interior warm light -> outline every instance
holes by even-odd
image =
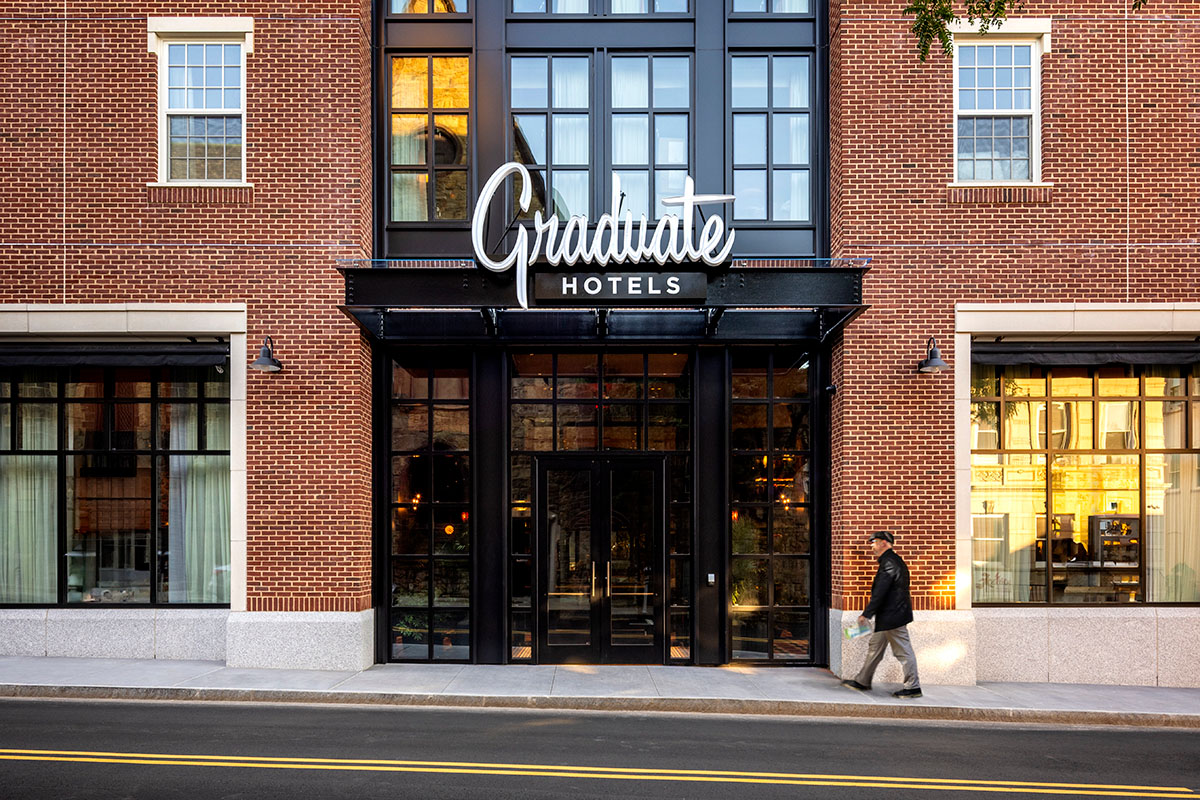
[[[454,525],[448,524],[444,527],[444,531],[446,535],[453,535],[455,531]]]
[[[733,522],[737,522],[739,518],[739,511],[735,508],[731,513],[731,518]]]
[[[464,510],[461,514],[461,519],[464,523],[468,521],[469,519],[469,512],[465,511]]]

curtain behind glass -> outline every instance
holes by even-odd
[[[1009,602],[1045,601],[1044,573],[1034,570],[1034,557],[1040,524],[1044,525],[1045,511],[1046,470],[1044,456],[1020,454],[1009,455],[973,454],[971,500],[972,524],[973,602]]]
[[[168,602],[207,603],[228,603],[230,595],[230,456],[203,455],[199,456],[169,456],[168,461],[169,493],[169,512]],[[196,439],[197,406],[175,405],[173,410],[180,414],[172,419],[171,446],[183,448]],[[209,442],[227,442],[229,437],[228,407],[223,407],[225,414],[208,414],[206,421],[206,434]]]
[[[1151,602],[1200,602],[1200,457],[1195,454],[1148,454],[1146,468],[1147,523],[1146,550],[1147,600]],[[1154,513],[1155,506],[1162,511]]]
[[[57,547],[57,458],[53,456],[0,456],[0,603],[54,603],[57,598],[55,555]],[[21,439],[25,449],[56,449],[56,406],[27,404],[21,416]]]

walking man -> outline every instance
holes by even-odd
[[[854,679],[843,680],[841,685],[860,691],[867,691],[871,688],[872,678],[884,654],[885,645],[890,644],[892,652],[903,667],[903,688],[892,694],[899,698],[918,698],[922,696],[919,681],[916,660],[907,628],[913,617],[909,586],[910,580],[909,571],[904,561],[893,549],[894,535],[887,531],[878,531],[870,537],[869,544],[879,564],[873,583],[870,601],[858,619],[859,624],[866,625],[872,616],[876,619],[874,632],[869,639],[867,656],[861,670]]]

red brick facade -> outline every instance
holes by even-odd
[[[833,607],[861,609],[875,568],[863,543],[867,532],[883,527],[897,532],[897,547],[913,567],[914,602],[918,609],[951,609],[955,603],[955,542],[953,374],[917,375],[927,337],[936,335],[945,360],[954,367],[954,305],[960,302],[1179,302],[1200,300],[1200,180],[1200,96],[1194,79],[1200,66],[1200,32],[1194,7],[1152,0],[1142,12],[1126,19],[1126,3],[1030,3],[1023,17],[1052,19],[1052,48],[1041,60],[1042,181],[1053,186],[1021,189],[949,188],[953,180],[953,77],[950,59],[936,52],[922,65],[898,3],[840,0],[831,4],[831,196],[833,257],[871,257],[864,298],[871,308],[849,327],[835,356],[834,381],[840,386],[833,408]]]
[[[248,526],[247,610],[362,610],[370,607],[370,350],[354,325],[336,309],[344,291],[337,261],[371,257],[371,96],[369,3],[212,4],[73,4],[67,19],[39,4],[9,7],[0,47],[0,193],[0,262],[5,266],[0,303],[245,302],[248,308],[249,351],[231,355],[235,366],[255,358],[263,336],[272,335],[285,370],[277,374],[248,373]],[[251,188],[148,188],[158,179],[157,56],[147,50],[147,17],[254,17],[254,50],[246,57],[246,181]]]

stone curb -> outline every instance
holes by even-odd
[[[460,695],[413,693],[162,687],[59,686],[18,684],[0,684],[0,697],[17,698],[284,703],[485,708],[655,712],[925,720],[1185,728],[1200,729],[1200,714],[1054,709],[993,708],[912,704],[889,704],[712,698],[676,698],[494,695]]]

